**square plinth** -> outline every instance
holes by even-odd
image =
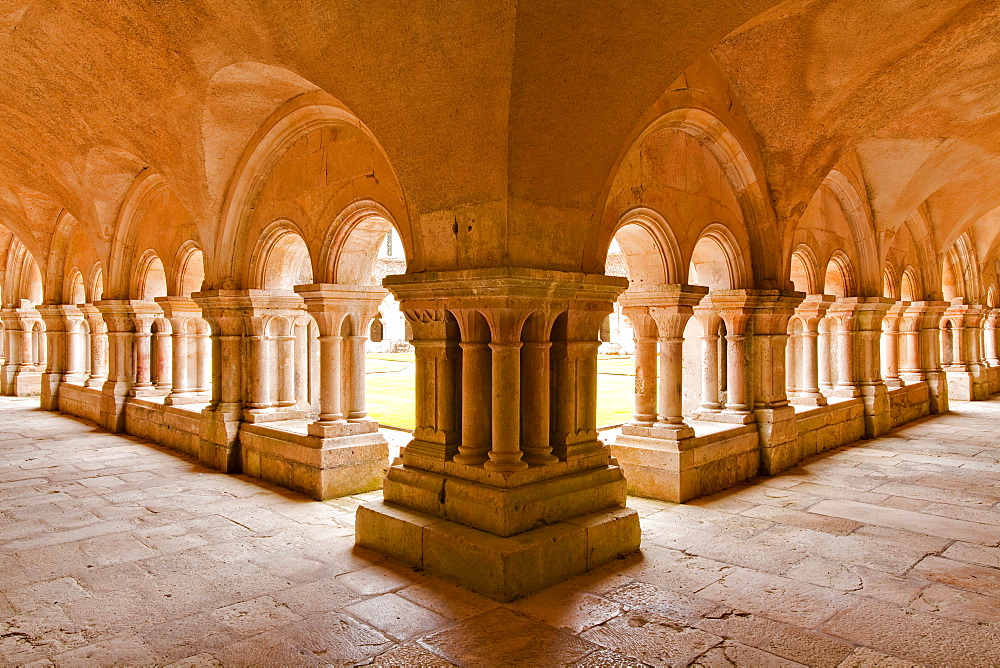
[[[382,501],[359,506],[356,518],[356,544],[387,555],[407,564],[461,585],[497,601],[509,602],[638,550],[640,541],[639,517],[634,510],[618,507],[586,515],[505,537],[500,536]]]

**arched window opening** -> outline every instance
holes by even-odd
[[[912,267],[907,267],[903,272],[900,284],[900,301],[911,302],[918,300],[918,293],[915,273]]]
[[[68,285],[68,289],[64,299],[66,304],[75,305],[86,303],[86,293],[85,284],[82,273],[78,270],[74,270],[71,275]]]
[[[790,276],[793,286],[796,291],[803,292],[807,294],[813,294],[817,291],[815,287],[815,272],[811,258],[802,250],[798,250],[792,254],[790,265]]]
[[[165,297],[168,293],[166,275],[162,262],[156,254],[148,253],[140,263],[135,293],[137,298],[144,301],[152,301],[157,297]]]
[[[943,366],[949,366],[953,364],[955,360],[954,355],[954,342],[953,327],[951,321],[946,319],[942,324],[940,336],[941,354],[941,362]]]
[[[384,336],[384,329],[381,314],[377,314],[372,320],[369,337],[372,343],[382,343]]]

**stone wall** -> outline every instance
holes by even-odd
[[[857,440],[864,437],[864,405],[860,399],[837,400],[829,405],[800,411],[796,415],[803,458],[808,457]]]
[[[58,405],[60,411],[86,419],[96,423],[99,422],[100,414],[101,393],[99,389],[81,386],[64,382],[59,386]]]
[[[890,389],[889,394],[891,410],[891,424],[895,427],[925,416],[929,414],[929,388],[926,382],[918,382],[898,388]]]
[[[150,440],[159,444],[195,457],[199,456],[201,412],[179,407],[166,406],[161,403],[136,398],[129,400],[126,406],[126,431],[133,435]]]

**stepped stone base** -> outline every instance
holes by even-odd
[[[442,577],[497,601],[510,602],[637,550],[640,542],[639,516],[634,510],[619,507],[578,517],[506,537],[500,536],[382,501],[359,506],[356,517],[356,543],[394,558],[408,565]]]

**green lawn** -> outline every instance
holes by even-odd
[[[388,354],[371,354],[366,356],[367,403],[369,415],[384,425],[408,429],[414,429],[414,357],[412,353]],[[617,424],[627,421],[632,414],[634,390],[634,363],[632,357],[620,356],[601,356],[598,360],[598,414],[597,421],[599,427]]]

